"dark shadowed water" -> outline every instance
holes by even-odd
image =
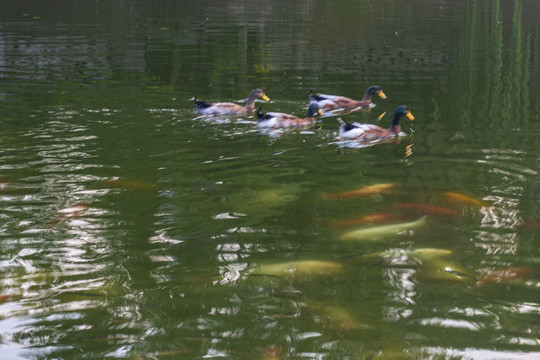
[[[540,21],[539,1],[468,0],[288,1],[16,1],[0,1],[0,358],[7,359],[531,359],[540,356]],[[199,117],[190,98],[244,103],[251,90],[261,87],[272,101],[257,101],[264,111],[278,111],[305,116],[309,91],[360,98],[369,85],[380,85],[388,99],[373,97],[375,108],[342,116],[347,121],[377,123],[388,128],[396,106],[407,104],[416,120],[402,120],[402,136],[393,142],[369,145],[339,139],[336,116],[322,116],[310,130],[259,131],[254,114],[237,118]]]

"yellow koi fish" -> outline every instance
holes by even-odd
[[[452,201],[460,202],[465,204],[477,206],[482,207],[490,207],[490,205],[485,202],[475,199],[465,195],[453,192],[449,192],[447,191],[442,194],[448,199]]]
[[[360,328],[360,322],[350,312],[343,308],[337,306],[329,305],[312,301],[309,301],[305,304],[308,306],[308,310],[315,312],[320,317],[325,318],[328,322],[332,326],[346,330],[351,330]]]
[[[296,261],[272,264],[262,264],[261,266],[254,270],[252,274],[262,275],[285,276],[300,276],[319,275],[323,275],[342,270],[343,266],[342,264],[326,261],[307,260],[303,261]]]
[[[394,189],[395,184],[387,183],[382,183],[384,184],[379,184],[362,187],[362,188],[346,192],[340,193],[329,193],[325,194],[326,197],[331,198],[356,197],[354,196],[368,196],[381,193],[387,193]]]
[[[363,256],[369,258],[373,257],[394,258],[401,258],[405,257],[410,258],[416,258],[422,260],[438,257],[447,256],[452,254],[451,250],[436,248],[420,248],[416,249],[412,249],[408,250],[402,249],[393,249],[382,251],[383,252],[371,253]]]
[[[380,214],[366,215],[352,220],[337,222],[331,224],[336,227],[341,227],[368,223],[372,223],[389,222],[393,220],[399,219],[403,216],[397,214],[387,213],[378,213]]]

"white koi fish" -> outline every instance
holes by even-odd
[[[339,239],[342,240],[380,240],[386,237],[390,236],[395,235],[401,232],[411,230],[422,226],[426,224],[427,216],[424,216],[419,219],[415,221],[402,223],[368,227],[363,228],[343,234]]]

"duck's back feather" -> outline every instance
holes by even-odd
[[[379,126],[372,124],[349,123],[345,123],[340,126],[339,131],[341,137],[345,139],[354,139],[365,138],[369,139],[370,138],[375,137],[381,133],[380,131],[385,131],[385,129],[379,127]]]
[[[360,108],[369,105],[369,101],[361,101],[352,99],[347,97],[335,95],[321,94],[311,94],[310,101],[311,104],[314,103],[318,104],[320,108],[324,110],[347,109],[351,109]]]

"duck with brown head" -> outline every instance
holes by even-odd
[[[311,89],[308,93],[310,97],[310,104],[316,103],[322,111],[341,110],[349,110],[360,109],[371,105],[373,95],[377,95],[383,99],[386,99],[386,96],[380,87],[376,85],[373,85],[368,88],[361,100],[354,100],[350,98],[338,95],[316,94],[315,95]]]
[[[245,106],[229,102],[221,102],[211,103],[199,100],[195,97],[190,100],[195,101],[195,107],[198,113],[209,116],[242,116],[254,111],[255,109],[254,103],[259,98],[265,101],[270,101],[262,89],[255,89],[250,93]]]
[[[305,118],[300,118],[294,115],[282,113],[272,112],[263,113],[260,106],[257,110],[258,122],[258,127],[269,128],[307,128],[312,126],[315,122],[315,115],[323,115],[317,104],[311,104],[309,107]]]

